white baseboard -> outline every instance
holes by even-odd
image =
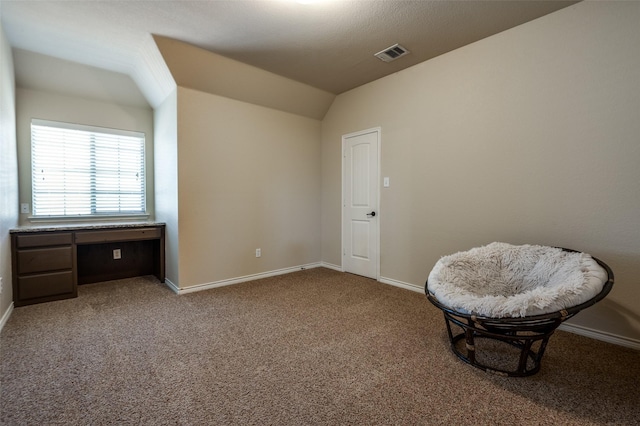
[[[340,272],[344,272],[344,271],[340,265],[337,265],[326,262],[322,262],[321,261],[320,266],[325,268],[334,270]]]
[[[178,286],[168,279],[166,277],[164,283],[173,291],[178,294],[180,290]]]
[[[415,292],[424,293],[424,287],[396,280],[384,277],[380,277],[379,282],[387,284]]]
[[[14,308],[14,304],[12,301],[11,303],[5,312],[0,320],[0,333],[7,322]]]
[[[610,333],[592,329],[586,327],[568,323],[565,322],[557,329],[602,341],[637,350],[640,350],[640,341],[617,335]]]
[[[169,280],[164,280],[172,290],[178,294],[184,294],[211,289],[246,282],[295,272],[306,269],[316,268],[322,266],[320,262],[296,266],[250,275],[249,275],[207,283],[199,284],[183,288],[179,288]]]

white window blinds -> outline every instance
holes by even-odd
[[[146,212],[144,160],[145,136],[141,133],[39,120],[33,120],[31,125],[33,216],[86,216],[142,214]]]

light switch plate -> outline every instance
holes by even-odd
[[[20,213],[23,214],[29,214],[30,212],[30,208],[29,203],[21,203],[20,206]]]
[[[385,187],[389,187],[390,185],[390,181],[389,177],[384,177],[383,182],[383,186]]]

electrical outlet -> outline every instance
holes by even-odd
[[[114,249],[113,252],[113,258],[114,260],[121,259],[121,249]]]
[[[257,248],[255,252],[255,254],[256,258],[257,258],[261,257],[261,249],[259,248]]]

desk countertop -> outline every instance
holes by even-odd
[[[163,226],[166,224],[162,222],[152,222],[147,221],[143,222],[112,222],[96,223],[92,222],[82,223],[40,224],[35,224],[25,225],[10,229],[10,233],[40,232],[53,231],[74,231],[85,230],[108,229],[133,228],[139,228],[159,226]]]

